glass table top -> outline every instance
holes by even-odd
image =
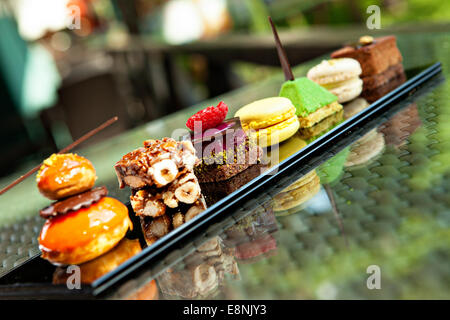
[[[280,192],[263,195],[211,225],[209,229],[163,259],[127,280],[106,295],[110,298],[129,298],[150,284],[156,285],[158,299],[397,299],[432,298],[441,299],[450,297],[450,250],[450,189],[450,129],[449,82],[444,78],[448,73],[450,38],[440,34],[433,37],[399,37],[399,46],[405,57],[405,68],[435,61],[443,62],[444,75],[437,79],[421,94],[398,105],[389,113],[379,117],[371,127],[361,128],[335,156],[317,166],[301,168],[286,181],[279,183]],[[42,223],[36,208],[42,207],[46,200],[31,195],[29,205],[18,205],[25,191],[35,189],[32,181],[28,181],[12,190],[6,201],[2,196],[2,212],[18,209],[18,217],[2,217],[5,226],[0,230],[3,263],[0,275],[26,261],[38,252],[36,238]],[[89,158],[98,169],[100,184],[106,184],[112,195],[127,203],[129,192],[118,189],[111,168],[115,161],[149,137],[158,137],[177,127],[187,115],[203,106],[196,106],[184,113],[170,116],[96,146],[82,149],[80,153]],[[245,89],[221,98],[237,109],[245,99],[253,100],[267,94],[281,82],[280,77],[252,88],[252,96]],[[373,269],[380,272],[381,289],[369,289]],[[315,61],[295,69],[297,74],[302,75]],[[344,117],[351,117],[353,105],[345,105]]]
[[[429,92],[416,100],[406,101],[392,114],[374,128],[363,130],[355,140],[329,160],[305,174],[300,170],[293,175],[294,183],[283,186],[283,191],[269,197],[262,196],[244,209],[232,214],[233,222],[222,222],[223,229],[217,236],[205,237],[186,255],[181,251],[174,254],[177,258],[169,258],[164,267],[150,269],[147,280],[155,278],[158,285],[160,299],[443,299],[449,297],[450,198],[448,194],[450,186],[450,171],[442,149],[447,142],[447,133],[438,134],[436,127],[440,116],[446,118],[450,111],[435,104],[422,108],[424,101],[431,101]],[[374,288],[370,278],[375,268],[380,275],[379,290]],[[346,105],[345,117],[351,116],[352,106]],[[442,78],[434,81],[435,86],[442,82]],[[434,166],[429,167],[430,163],[438,159]]]

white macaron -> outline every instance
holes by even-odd
[[[357,97],[362,91],[363,83],[359,76],[362,72],[361,66],[357,60],[349,58],[340,58],[338,59],[324,60],[318,65],[317,65],[308,71],[307,76],[309,79],[319,84],[337,96],[340,104],[351,100]]]

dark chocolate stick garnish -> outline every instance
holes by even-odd
[[[90,131],[69,145],[58,152],[58,154],[66,153],[68,151],[72,149],[78,145],[112,124],[118,120],[117,115],[102,124],[96,128]],[[7,186],[0,190],[0,195],[1,195],[15,186],[30,176],[37,171],[38,171],[42,164],[41,163],[17,179]]]
[[[272,31],[274,35],[277,51],[282,68],[285,76],[285,80],[287,81],[291,81],[295,80],[295,78],[293,74],[285,51],[282,45],[280,40],[275,26],[270,16],[268,18],[271,25]]]

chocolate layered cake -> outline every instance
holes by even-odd
[[[216,127],[200,133],[192,133],[191,137],[195,150],[201,159],[201,163],[193,169],[200,183],[224,181],[232,177],[245,170],[252,165],[258,163],[263,151],[253,141],[249,139],[242,127],[239,118],[232,118],[223,122]]]
[[[336,51],[331,54],[331,58],[352,58],[358,60],[361,66],[362,71],[361,78],[363,81],[363,91],[362,96],[370,102],[377,100],[378,98],[392,90],[403,82],[405,78],[402,62],[402,56],[396,45],[396,36],[390,36],[380,37],[375,39],[369,36],[360,37],[359,43],[349,45]]]
[[[199,183],[201,188],[207,204],[209,206],[217,202],[228,195],[237,190],[244,185],[253,179],[258,176],[267,169],[267,166],[263,164],[256,164],[252,165],[245,170],[226,180],[214,182]]]
[[[361,96],[371,103],[379,99],[385,95],[398,87],[406,81],[406,76],[404,72],[403,71],[403,66],[400,73],[391,73],[392,78],[386,77],[384,78],[388,81],[379,86],[374,86],[372,87],[368,86],[367,89],[364,89]],[[390,72],[389,68],[386,72]]]
[[[374,39],[369,36],[362,36],[358,43],[346,46],[332,53],[331,56],[333,59],[346,57],[355,59],[360,63],[362,71],[361,78],[368,77],[384,72],[390,67],[402,62],[402,56],[396,45],[396,36],[387,36]]]

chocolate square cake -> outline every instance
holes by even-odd
[[[347,46],[332,53],[331,58],[351,58],[355,59],[360,63],[362,71],[361,77],[363,81],[363,91],[361,96],[372,102],[394,89],[405,81],[406,77],[404,73],[402,62],[402,56],[396,44],[396,40],[395,36],[387,36],[374,39],[368,35],[360,38],[359,43]]]
[[[381,73],[390,67],[402,62],[402,56],[396,45],[396,36],[387,36],[374,39],[370,37],[362,37],[359,43],[352,46],[347,46],[332,53],[331,58],[352,58],[356,60],[360,63],[362,70],[361,78],[362,78]],[[362,38],[370,38],[367,40]]]
[[[267,166],[263,164],[257,164],[249,166],[250,167],[228,179],[222,181],[201,183],[200,184],[201,189],[206,201],[207,205],[210,206],[238,189],[253,179],[258,176],[267,169]]]
[[[249,139],[242,127],[239,118],[234,118],[226,120],[214,129],[209,129],[201,133],[194,133],[191,135],[192,143],[196,151],[197,156],[201,159],[201,163],[193,169],[200,183],[221,181],[226,180],[245,170],[253,164],[257,164],[262,154],[262,150],[256,143]]]

